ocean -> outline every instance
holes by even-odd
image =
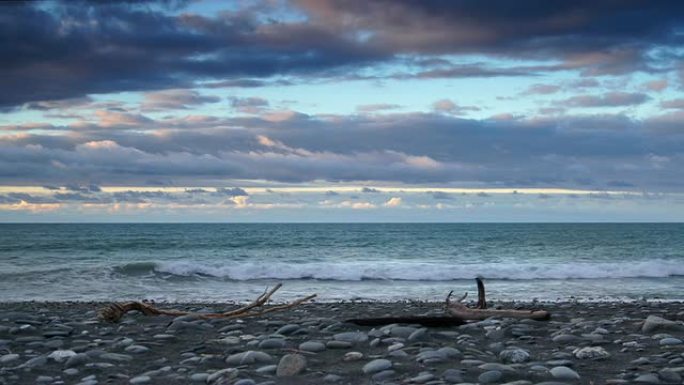
[[[554,301],[559,300],[597,301],[648,299],[684,300],[684,224],[0,224],[0,302],[29,301],[92,301],[133,300],[221,302],[249,300],[280,281],[284,286],[272,299],[284,301],[318,292],[319,301],[359,300],[443,300],[449,291],[476,293],[474,276],[484,277],[490,300]]]

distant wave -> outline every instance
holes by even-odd
[[[221,264],[200,263],[189,261],[163,262],[136,262],[115,267],[114,272],[130,276],[159,275],[170,277],[211,277],[242,281],[265,279],[278,279],[285,280],[310,279],[347,281],[376,280],[437,281],[471,279],[478,275],[482,275],[489,279],[516,280],[547,279],[599,279],[628,278],[664,278],[674,276],[684,276],[684,264],[678,261],[666,260],[653,260],[651,261],[635,261],[595,263],[573,263],[569,262],[552,264],[528,263],[507,263],[448,264],[408,262],[352,262],[340,263],[328,262],[294,263],[272,262],[254,263],[236,262]]]

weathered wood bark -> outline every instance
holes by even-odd
[[[317,295],[313,294],[282,305],[277,305],[266,308],[262,308],[270,298],[283,284],[278,284],[270,290],[266,291],[249,304],[230,311],[219,313],[200,313],[167,309],[159,309],[148,303],[140,302],[113,303],[105,307],[98,312],[98,317],[102,320],[110,322],[118,322],[127,312],[136,310],[148,316],[155,315],[168,315],[175,316],[190,315],[202,319],[232,319],[254,317],[274,312],[283,311],[295,307],[316,297]]]
[[[345,322],[366,326],[376,326],[397,323],[419,324],[424,326],[439,327],[457,326],[464,324],[469,321],[483,320],[491,317],[510,318],[520,318],[538,320],[548,320],[550,317],[550,313],[543,310],[524,310],[502,309],[487,309],[485,289],[482,279],[478,277],[476,281],[478,289],[478,300],[475,308],[469,308],[462,303],[467,296],[467,292],[459,299],[452,301],[451,298],[453,291],[449,293],[446,299],[446,310],[447,316],[405,316],[355,319],[346,320]]]
[[[485,289],[484,284],[481,278],[477,276],[476,281],[476,282],[478,290],[478,300],[476,308],[479,309],[486,309],[487,307]]]
[[[476,278],[478,289],[478,302],[476,308],[469,308],[462,303],[465,296],[455,302],[450,300],[453,292],[449,293],[446,299],[446,303],[447,313],[452,316],[464,320],[483,320],[491,317],[512,318],[518,318],[538,320],[546,320],[550,319],[550,312],[542,310],[524,310],[502,309],[486,309],[486,304],[484,284],[481,278]]]

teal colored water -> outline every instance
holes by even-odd
[[[485,277],[491,298],[526,300],[586,299],[605,300],[647,298],[684,299],[684,224],[2,224],[0,228],[0,301],[45,300],[52,301],[146,299],[180,301],[211,301],[244,300],[262,292],[266,286],[284,282],[277,299],[285,300],[315,291],[323,301],[358,298],[384,300],[416,299],[441,300],[449,290],[474,291],[473,277]]]

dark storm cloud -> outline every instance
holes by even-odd
[[[392,52],[441,54],[446,53],[491,53],[507,56],[561,57],[567,60],[567,65],[583,65],[594,72],[617,71],[647,67],[643,50],[660,45],[676,45],[682,38],[675,30],[681,27],[684,4],[676,1],[593,1],[553,2],[533,0],[511,2],[507,0],[483,2],[466,0],[460,1],[409,1],[384,0],[367,2],[335,0],[301,0],[301,4],[320,21],[337,28],[366,31],[365,43],[389,48]]]
[[[29,103],[30,108],[53,109],[55,100],[70,99],[77,101],[91,94],[125,91],[143,91],[190,87],[199,83],[217,87],[256,87],[271,82],[273,77],[303,78],[361,76],[359,70],[377,64],[394,63],[412,55],[420,68],[415,73],[387,75],[396,78],[423,78],[525,76],[547,71],[577,70],[586,75],[619,74],[635,71],[662,71],[678,60],[674,54],[665,54],[683,43],[684,3],[679,1],[594,1],[552,2],[535,0],[482,2],[465,0],[459,1],[359,1],[310,0],[285,3],[289,14],[301,13],[301,17],[280,18],[273,2],[259,2],[211,16],[168,11],[182,9],[184,1],[165,8],[146,2],[13,2],[0,4],[0,55],[3,59],[0,106],[5,108]],[[439,63],[443,55],[475,54],[498,58],[555,60],[558,64],[524,67]],[[653,66],[655,48],[665,52],[659,66]]]
[[[192,85],[195,81],[226,78],[263,77],[280,74],[299,73],[337,68],[350,64],[360,64],[380,58],[378,53],[312,24],[264,22],[258,12],[226,12],[211,18],[183,13],[176,15],[153,8],[132,3],[110,2],[24,2],[1,5],[0,20],[0,54],[3,58],[3,74],[0,85],[4,91],[0,97],[0,106],[10,106],[30,102],[82,97],[86,94],[176,88]]]

